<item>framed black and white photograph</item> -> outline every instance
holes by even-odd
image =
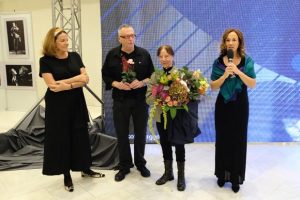
[[[19,64],[15,65],[5,65],[5,73],[6,79],[5,77],[6,82],[6,86],[9,88],[33,88],[34,84],[33,83],[33,78],[32,65],[24,64]]]
[[[7,58],[27,58],[29,54],[27,36],[28,35],[27,30],[27,21],[25,18],[19,17],[12,17],[10,18],[4,18],[4,25],[6,44]]]

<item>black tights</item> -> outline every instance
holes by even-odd
[[[160,136],[160,141],[164,160],[173,160],[172,149],[172,144],[168,141],[168,137],[167,132],[164,128],[163,125],[163,123],[157,123],[157,126],[158,132]],[[176,161],[179,162],[184,162],[185,160],[185,148],[183,144],[181,145],[174,145],[175,147]]]

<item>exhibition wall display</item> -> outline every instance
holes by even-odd
[[[37,96],[35,78],[36,76],[34,64],[34,56],[32,30],[31,17],[31,13],[17,13],[0,13],[0,25],[1,29],[0,33],[1,37],[1,43],[0,50],[1,54],[0,61],[1,65],[0,74],[1,81],[0,89],[2,104],[1,102],[0,109],[4,110],[19,110],[26,111],[33,103],[37,101]]]

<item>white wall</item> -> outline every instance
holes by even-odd
[[[6,99],[5,96],[6,98],[6,93],[4,89],[0,88],[0,111],[3,110],[7,109],[6,108]]]
[[[90,78],[89,87],[101,98],[101,71],[102,61],[101,57],[102,51],[101,46],[100,6],[100,0],[81,0],[82,38],[82,55],[83,61],[87,68]],[[39,59],[42,55],[41,53],[42,43],[47,32],[52,26],[52,0],[0,0],[0,12],[29,12],[32,16],[32,30],[34,51],[36,76],[37,90],[38,98],[42,98],[46,90],[46,88],[43,79],[38,77],[39,67]],[[91,96],[89,92],[85,92],[86,96],[87,104],[91,106],[100,106],[100,103]]]

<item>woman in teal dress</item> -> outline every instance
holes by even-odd
[[[254,68],[254,61],[245,53],[245,49],[243,33],[237,29],[228,29],[223,33],[220,49],[220,56],[213,63],[211,78],[211,89],[219,89],[219,93],[215,105],[215,127],[216,133],[215,156],[215,174],[218,179],[217,183],[220,187],[224,186],[225,182],[232,182],[232,191],[238,192],[245,178],[247,142],[247,132],[249,112],[249,106],[247,90],[247,87],[254,88],[256,84]],[[233,52],[233,59],[228,59],[227,53],[230,48]]]

